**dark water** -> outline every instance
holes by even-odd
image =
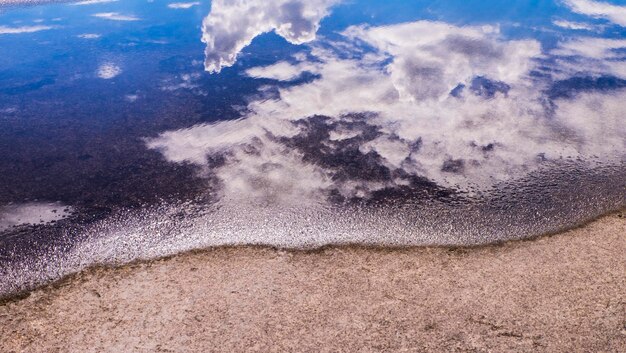
[[[475,245],[532,237],[569,228],[626,205],[626,38],[625,5],[615,2],[601,7],[589,0],[502,2],[494,1],[358,1],[312,0],[182,2],[100,0],[76,2],[5,2],[0,13],[0,293],[9,293],[49,281],[96,263],[120,263],[217,245],[250,244],[308,248],[331,244],[406,245]]]

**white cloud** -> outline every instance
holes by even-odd
[[[328,13],[328,9],[339,0],[313,0],[309,1],[295,0],[264,1],[258,0],[216,0],[212,2],[210,14],[204,19],[202,41],[206,44],[205,57],[205,69],[210,72],[220,72],[222,68],[232,66],[241,50],[252,42],[254,38],[261,34],[273,31],[293,44],[300,44],[312,41],[315,37],[321,21]]]
[[[619,159],[626,149],[626,125],[624,121],[624,102],[626,102],[626,89],[612,94],[588,93],[579,95],[573,100],[558,100],[555,119],[565,132],[574,135],[579,149],[584,151],[589,155],[605,156],[617,154]]]
[[[214,124],[203,124],[187,129],[165,132],[156,139],[147,139],[147,147],[160,150],[168,160],[176,162],[190,162],[202,165],[206,162],[207,153],[220,153],[249,143],[255,138],[262,135],[268,131],[280,131],[281,136],[292,136],[298,131],[289,124],[279,120],[264,120],[254,116],[247,119],[242,119],[231,121],[225,121]]]
[[[220,180],[224,199],[237,198],[231,194],[259,195],[260,200],[275,194],[289,178],[295,177],[294,170],[306,170],[310,178],[299,187],[312,189],[289,192],[296,199],[303,199],[305,195],[324,195],[334,189],[346,197],[361,196],[381,188],[405,185],[410,182],[404,175],[424,177],[443,186],[478,187],[488,188],[499,182],[521,177],[539,167],[542,159],[557,160],[568,157],[613,156],[623,153],[624,130],[620,125],[619,103],[626,98],[626,91],[609,94],[580,94],[573,99],[564,99],[554,102],[555,112],[545,104],[544,89],[549,87],[529,74],[539,66],[538,60],[545,57],[536,41],[502,39],[496,26],[457,27],[437,22],[422,21],[385,27],[351,27],[343,33],[345,41],[341,43],[321,43],[312,47],[311,60],[292,64],[284,62],[248,70],[248,75],[289,81],[305,70],[315,73],[319,78],[301,85],[278,88],[278,97],[250,101],[244,119],[196,126],[183,130],[167,132],[158,137],[147,140],[147,147],[159,150],[171,162],[189,162],[205,167]],[[403,173],[374,179],[360,173],[350,174],[328,160],[341,160],[341,146],[354,146],[368,160],[364,166],[375,164]],[[206,156],[224,157],[225,164],[214,167]],[[577,45],[564,43],[560,50],[574,50]],[[606,57],[593,50],[587,50],[583,55]],[[282,176],[266,177],[267,170],[278,171]],[[310,123],[317,132],[307,135]],[[320,122],[311,117],[317,116],[329,117]],[[280,199],[283,204],[292,201]]]
[[[55,28],[54,26],[36,25],[34,26],[9,27],[4,26],[0,26],[0,35],[5,34],[13,34],[32,33],[46,30],[50,30]]]
[[[280,81],[290,81],[296,79],[306,72],[314,72],[318,71],[318,66],[314,64],[306,62],[294,64],[283,62],[279,62],[275,64],[263,67],[255,67],[247,70],[246,74],[251,77],[272,79]]]
[[[563,78],[569,75],[582,72],[591,75],[595,75],[608,74],[626,79],[626,66],[625,55],[620,53],[626,50],[626,40],[620,39],[613,39],[590,37],[578,37],[560,43],[551,53],[554,56],[567,58],[567,60],[557,59],[560,72],[560,77]]]
[[[402,99],[411,100],[446,96],[455,86],[476,76],[487,76],[494,80],[516,83],[523,79],[532,64],[531,58],[540,56],[540,44],[532,40],[502,42],[497,40],[498,28],[489,26],[475,27],[456,27],[441,22],[419,21],[410,23],[384,27],[370,28],[359,26],[348,28],[344,34],[350,38],[363,40],[394,57],[393,63],[387,67]],[[425,80],[429,85],[422,84]]]
[[[612,39],[592,37],[580,37],[559,43],[559,47],[552,52],[556,55],[573,56],[582,56],[590,58],[599,59],[614,58],[618,56],[613,52],[617,49],[622,49],[626,48],[626,39]]]
[[[385,163],[389,164],[393,168],[402,168],[404,161],[408,158],[411,153],[411,148],[406,142],[399,139],[393,139],[388,135],[383,135],[383,136],[363,144],[359,149],[361,153],[366,154],[373,150],[382,157]]]
[[[100,65],[96,73],[99,78],[106,79],[111,79],[121,74],[122,70],[120,67],[110,62],[107,62]]]
[[[185,73],[163,81],[161,88],[161,90],[166,91],[175,91],[181,89],[185,89],[194,91],[194,93],[203,95],[207,94],[200,87],[197,81],[201,77],[201,73]]]
[[[140,20],[139,18],[131,15],[126,15],[120,14],[116,12],[109,12],[105,13],[101,13],[93,14],[92,16],[100,18],[109,20],[122,21],[136,21]]]
[[[84,0],[86,1],[81,1],[73,3],[72,4],[72,5],[79,6],[86,5],[90,5],[115,2],[119,1],[117,0]]]
[[[234,148],[226,164],[220,168],[220,177],[226,181],[221,192],[227,202],[238,201],[243,201],[266,204],[291,205],[302,207],[304,204],[323,200],[326,195],[319,190],[325,190],[332,186],[331,176],[323,169],[313,164],[304,162],[302,154],[281,144],[266,138],[261,134],[247,144],[245,148]]]
[[[552,23],[556,26],[567,29],[576,30],[596,31],[596,27],[590,24],[579,22],[575,22],[564,20],[554,20]]]
[[[622,26],[626,26],[626,6],[621,6],[615,5],[605,2],[586,0],[564,0],[565,4],[574,12],[596,18],[601,18]]]
[[[200,4],[200,2],[180,2],[176,3],[172,3],[168,4],[168,8],[175,9],[188,9],[195,6],[199,6]]]
[[[101,37],[101,35],[99,34],[90,33],[87,33],[78,35],[76,36],[83,39],[97,39]]]

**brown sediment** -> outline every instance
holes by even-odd
[[[382,249],[353,246],[329,247],[315,251],[289,251],[259,247],[226,247],[192,252],[167,258],[115,268],[93,268],[33,292],[27,297],[0,304],[0,352],[143,352],[166,351],[180,352],[237,351],[511,351],[544,352],[625,351],[626,339],[626,220],[619,213],[559,234],[532,240],[473,248],[424,248]]]

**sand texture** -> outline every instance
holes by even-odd
[[[255,247],[219,248],[125,267],[92,269],[51,286],[35,291],[28,298],[0,304],[0,352],[423,352],[626,352],[626,220],[620,215],[611,215],[572,231],[539,239],[471,249],[419,248],[397,250],[350,247],[330,248],[313,252],[294,252]]]

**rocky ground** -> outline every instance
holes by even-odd
[[[611,215],[575,230],[534,240],[469,249],[425,248],[401,249],[329,248],[313,252],[294,252],[255,247],[219,248],[125,267],[92,269],[32,293],[26,298],[0,304],[0,352],[226,352],[270,351],[281,352],[377,352],[381,351],[434,352],[450,351],[495,352],[625,352],[626,347],[626,220],[620,215]]]

